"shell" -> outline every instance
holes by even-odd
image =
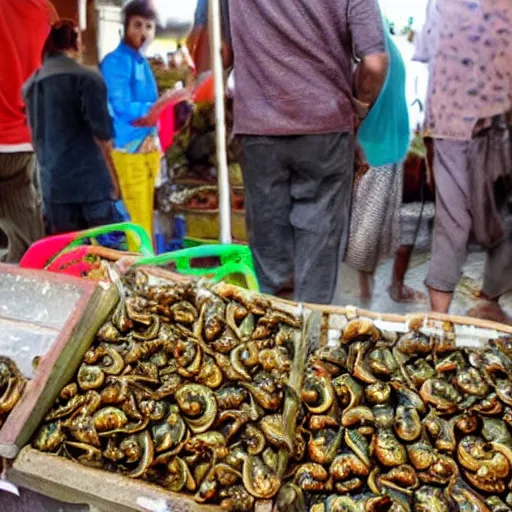
[[[244,462],[243,471],[243,482],[244,486],[249,493],[256,498],[261,499],[271,499],[278,493],[281,486],[281,480],[274,471],[273,471],[267,466],[265,464],[259,456],[255,456],[249,455]]]
[[[175,396],[178,405],[185,416],[185,420],[188,426],[193,433],[199,433],[206,432],[212,426],[216,419],[218,408],[214,393],[210,388],[203,386],[194,384],[190,384],[182,387],[178,390]]]
[[[35,449],[45,452],[54,452],[60,447],[65,440],[65,436],[63,432],[61,422],[52,422],[46,424],[40,429],[32,443]]]
[[[93,424],[97,432],[104,432],[112,430],[119,429],[123,428],[128,423],[128,419],[126,415],[122,410],[112,407],[107,407],[95,413],[92,419],[93,420]]]
[[[102,369],[98,366],[91,366],[83,364],[80,368],[78,374],[77,379],[79,387],[84,391],[94,390],[98,389],[102,386],[105,381],[105,374]]]

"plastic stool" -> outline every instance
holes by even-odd
[[[155,235],[155,247],[157,255],[184,249],[184,241],[186,230],[186,226],[184,218],[181,216],[175,216],[173,219],[173,232],[171,240],[167,242],[164,235],[160,232]]]

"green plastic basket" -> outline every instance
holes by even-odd
[[[184,248],[188,248],[197,247],[203,245],[214,245],[218,244],[218,239],[195,238],[193,237],[185,237],[183,240],[183,244]],[[237,241],[236,245],[247,246],[248,244],[244,242]]]
[[[114,233],[122,233],[126,236],[127,244],[127,251],[139,253],[143,256],[150,256],[155,255],[151,240],[144,228],[136,224],[129,222],[115,224],[97,227],[82,231],[76,233],[76,238],[65,249],[72,249],[81,246],[88,241],[93,245],[102,245],[97,241],[101,236],[110,235]]]
[[[217,245],[218,243],[218,239],[206,239],[189,237],[185,237],[183,241],[183,245],[185,249],[199,247],[197,246],[208,245]]]
[[[144,257],[137,260],[134,264],[138,266],[144,265],[165,267],[182,274],[200,277],[208,277],[215,281],[225,281],[255,291],[259,291],[259,289],[251,252],[249,247],[242,245],[229,245],[208,244],[150,257]]]

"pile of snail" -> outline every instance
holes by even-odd
[[[380,332],[370,320],[356,319],[347,324],[337,346],[321,349],[309,358],[301,396],[306,411],[296,432],[308,446],[303,463],[292,469],[293,478],[281,492],[284,498],[294,496],[308,502],[308,510],[315,512],[363,512],[388,511],[447,512],[453,510],[481,512],[512,511],[512,339],[492,340],[484,350],[457,349],[452,326],[447,323],[443,337],[426,336],[418,330],[401,335]]]
[[[281,309],[266,298],[226,284],[189,283],[155,283],[142,268],[125,276],[126,293],[107,323],[101,329],[72,382],[64,388],[33,441],[34,448],[69,458],[80,463],[160,485],[170,491],[191,494],[198,503],[212,503],[232,512],[252,512],[258,500],[272,500],[275,512],[452,512],[512,512],[512,338],[492,339],[484,350],[457,348],[453,325],[446,323],[442,335],[425,335],[420,325],[403,334],[379,331],[371,320],[357,318],[345,324],[336,343],[306,355],[310,321],[307,310]]]
[[[297,416],[286,409],[298,409],[298,392],[291,398],[288,383],[294,360],[296,340],[301,338],[303,317],[271,306],[270,300],[227,284],[200,286],[196,284],[155,284],[141,268],[124,277],[125,295],[110,318],[100,330],[72,381],[63,388],[32,442],[36,449],[66,457],[87,466],[113,472],[159,485],[171,491],[192,494],[197,502],[218,504],[225,510],[247,512],[254,510],[256,500],[274,497],[282,487]]]
[[[3,426],[8,416],[20,399],[26,384],[26,380],[14,362],[10,359],[6,357],[0,357],[0,428]]]

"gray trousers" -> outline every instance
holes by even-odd
[[[495,189],[500,189],[500,178],[511,174],[510,147],[507,132],[493,128],[469,141],[436,139],[434,168],[437,199],[433,249],[429,272],[426,283],[432,289],[444,292],[454,292],[462,273],[462,268],[467,258],[469,242],[475,241],[488,249],[484,277],[483,292],[491,298],[497,298],[512,289],[512,227],[507,216],[507,205],[497,205]],[[489,193],[484,195],[486,189]]]
[[[34,153],[0,153],[0,229],[7,239],[7,248],[0,251],[0,261],[8,263],[17,263],[32,243],[44,236],[40,202],[35,186],[37,168]]]
[[[242,162],[245,190],[245,204],[249,238],[261,289],[265,293],[273,294],[287,284],[292,276],[294,281],[294,299],[299,302],[328,304],[333,301],[339,265],[344,255],[348,239],[354,160],[354,140],[352,135],[347,133],[285,137],[242,136]]]

